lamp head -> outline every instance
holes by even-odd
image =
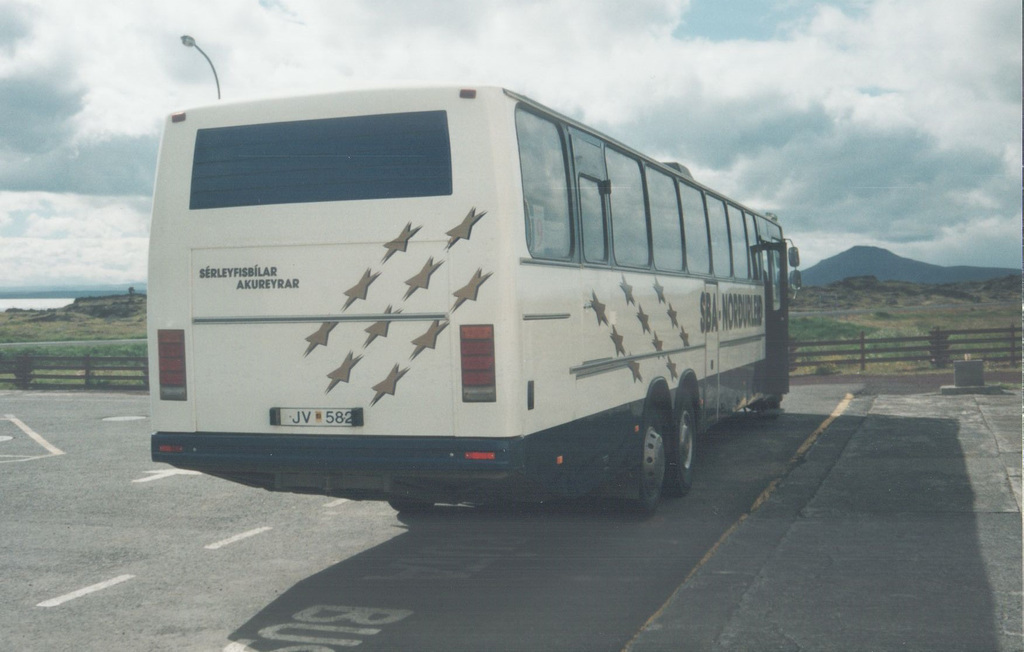
[[[181,43],[187,47],[194,47],[196,43],[194,38],[188,35],[183,35],[181,38]]]

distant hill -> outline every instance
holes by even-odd
[[[852,277],[872,276],[881,281],[901,281],[928,284],[946,284],[988,280],[1022,273],[1020,269],[965,266],[944,267],[921,262],[899,256],[883,248],[867,246],[856,246],[801,271],[803,286],[821,286]]]
[[[148,284],[144,282],[133,284],[111,285],[73,286],[34,286],[12,287],[0,287],[0,299],[34,299],[57,298],[77,298],[119,295],[126,294],[132,287],[137,294],[146,294]]]

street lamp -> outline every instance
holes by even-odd
[[[206,59],[210,66],[214,76],[217,89],[218,100],[221,100],[221,94],[218,76],[213,63],[203,50],[198,46],[194,38],[188,35],[183,35],[181,38],[182,44],[188,47],[193,47]]]

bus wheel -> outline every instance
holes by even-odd
[[[677,497],[685,495],[691,488],[696,439],[696,428],[693,407],[689,397],[684,397],[680,409],[677,427],[677,439],[669,451],[670,458],[665,483],[665,491],[667,495]]]
[[[388,500],[388,504],[396,511],[402,513],[418,513],[426,511],[433,507],[433,503],[401,499]]]
[[[657,422],[652,421],[651,417],[646,417],[644,421],[642,449],[636,504],[642,513],[649,514],[654,512],[660,500],[665,477],[666,465],[664,441],[658,429]]]

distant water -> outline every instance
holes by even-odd
[[[12,308],[27,310],[43,310],[60,308],[71,304],[76,300],[73,298],[24,298],[22,299],[0,299],[0,312],[4,312]]]

